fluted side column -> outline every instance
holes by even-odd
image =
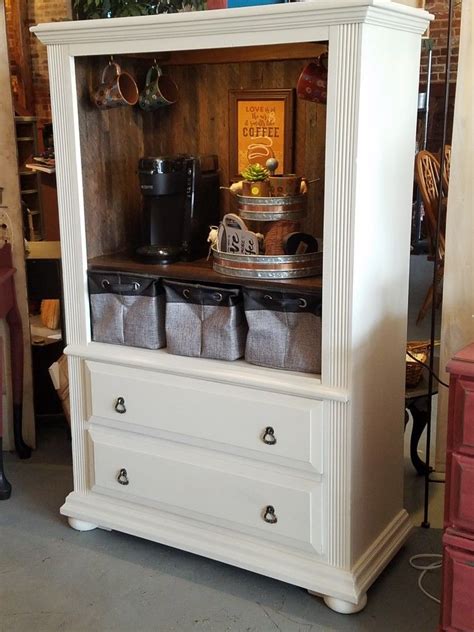
[[[48,49],[48,55],[55,148],[61,244],[62,274],[66,333],[67,344],[87,344],[89,337],[89,313],[87,305],[87,263],[85,229],[82,192],[82,184],[78,118],[74,58],[70,57],[67,45],[50,45]],[[74,483],[74,491],[85,493],[88,487],[88,481],[86,463],[87,438],[85,428],[83,362],[80,358],[68,356],[68,361]]]
[[[354,225],[358,102],[359,97],[361,29],[361,24],[348,24],[330,27],[329,64],[327,120],[325,217],[324,245],[325,249],[323,288],[323,319],[324,327],[322,380],[324,385],[348,389],[351,357],[351,311]],[[346,404],[334,401],[325,403],[325,452],[327,460],[325,467],[327,474],[325,487],[327,512],[326,528],[328,562],[334,566],[350,568],[350,402]]]
[[[60,228],[66,332],[67,344],[85,344],[89,338],[89,312],[87,306],[87,262],[85,228],[83,201],[78,117],[74,58],[68,55],[67,45],[50,45],[48,49],[48,58],[51,92],[52,115],[53,119]]]

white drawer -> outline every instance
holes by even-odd
[[[202,521],[281,543],[294,547],[321,553],[322,538],[321,529],[321,481],[284,475],[281,470],[252,466],[250,461],[226,456],[215,452],[95,426],[89,431],[93,468],[93,491],[184,516],[189,519]]]
[[[196,379],[93,362],[86,362],[90,378],[90,412],[92,421],[111,420],[121,429],[153,429],[168,438],[190,442],[189,438],[220,443],[219,449],[241,449],[254,451],[250,456],[280,463],[295,466],[322,473],[322,402],[318,401]]]

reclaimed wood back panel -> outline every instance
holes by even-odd
[[[137,163],[141,156],[180,153],[214,153],[218,155],[221,172],[221,185],[228,186],[232,175],[229,171],[229,105],[228,90],[233,89],[278,89],[295,88],[299,76],[308,59],[187,65],[164,65],[163,70],[178,84],[179,96],[177,104],[151,112],[144,112],[138,107],[100,111],[90,101],[90,92],[99,82],[102,69],[108,60],[103,57],[76,60],[79,105],[88,255],[92,257],[119,251],[139,243],[139,224],[141,201],[137,173]],[[320,179],[310,187],[309,214],[303,225],[304,229],[319,237],[322,233],[326,107],[295,98],[293,151],[295,172],[304,175],[310,180]],[[117,61],[136,78],[139,88],[143,87],[146,73],[152,59],[120,57]],[[221,197],[221,214],[232,210],[228,191],[223,191]]]
[[[138,106],[117,108],[101,111],[91,101],[90,95],[100,82],[101,73],[109,59],[102,57],[90,58],[79,58],[75,61],[78,92],[79,118],[87,244],[88,256],[92,257],[123,250],[138,243],[140,238],[141,197],[137,171],[139,158],[145,155],[143,127],[143,114]],[[142,86],[144,79],[143,62],[122,58],[117,60],[124,70],[131,73]]]

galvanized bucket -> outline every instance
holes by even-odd
[[[240,217],[247,220],[262,221],[289,220],[294,220],[303,219],[307,213],[307,194],[299,194],[301,195],[282,197],[251,197],[236,195],[238,212]]]
[[[297,278],[322,275],[322,252],[294,255],[277,255],[273,256],[261,255],[242,255],[223,252],[218,252],[213,246],[213,269],[217,272],[228,276],[244,278],[263,279],[278,279]]]

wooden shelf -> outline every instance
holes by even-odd
[[[89,259],[88,266],[90,270],[108,270],[150,275],[164,278],[177,279],[221,285],[239,286],[257,288],[273,288],[279,290],[291,290],[317,294],[322,290],[322,276],[296,279],[268,280],[244,279],[225,276],[216,272],[212,268],[212,260],[201,259],[193,262],[181,262],[165,265],[144,263],[136,260],[131,253],[118,253],[110,255],[105,255]]]

